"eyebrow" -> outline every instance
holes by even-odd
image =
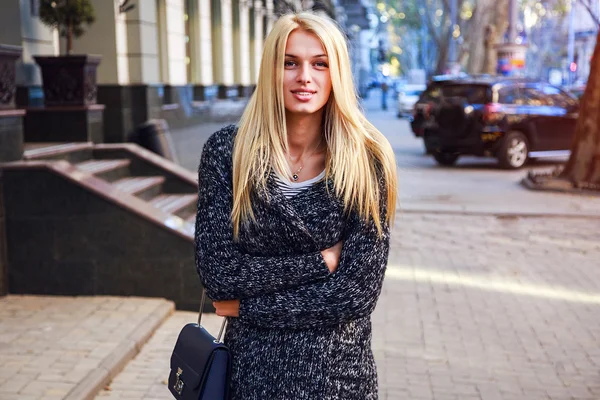
[[[327,58],[329,57],[325,54],[321,54],[313,56],[310,58],[318,58],[323,57]],[[300,57],[290,54],[285,54],[285,57],[292,58],[298,58]]]

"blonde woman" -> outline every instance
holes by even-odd
[[[196,263],[201,280],[219,315],[228,319],[225,341],[233,355],[231,392],[233,400],[312,400],[333,399],[354,400],[377,399],[377,375],[371,348],[371,314],[380,295],[389,248],[389,227],[394,217],[397,188],[394,154],[387,140],[365,117],[358,107],[344,35],[331,20],[308,13],[281,16],[266,39],[257,87],[237,127],[229,126],[211,136],[205,145],[199,167],[199,194],[196,230]]]

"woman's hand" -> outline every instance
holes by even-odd
[[[339,264],[339,261],[343,244],[343,241],[340,241],[331,247],[322,251],[320,251],[330,272],[331,273],[335,272]]]
[[[240,300],[234,299],[235,300],[213,301],[213,306],[215,307],[217,315],[223,317],[239,317]]]

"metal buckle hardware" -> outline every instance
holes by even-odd
[[[180,377],[183,372],[181,368],[178,368],[178,370],[176,374],[176,381],[174,385],[174,390],[180,395],[181,395],[184,387],[184,383],[180,378]]]

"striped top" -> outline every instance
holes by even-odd
[[[290,198],[296,195],[302,191],[308,188],[315,183],[319,181],[325,177],[325,169],[320,174],[313,178],[300,182],[293,182],[286,178],[282,176],[277,172],[274,173],[274,179],[286,198]]]

